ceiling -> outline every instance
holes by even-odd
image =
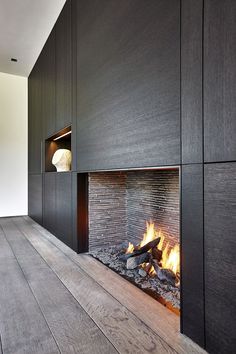
[[[34,65],[42,49],[44,44],[60,13],[65,2],[65,0],[0,0],[0,72],[23,76],[27,77]],[[10,58],[16,58],[18,62],[12,62]]]

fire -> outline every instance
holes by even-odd
[[[139,248],[143,247],[143,246],[159,237],[161,238],[159,243],[157,247],[158,250],[162,251],[161,266],[163,268],[171,270],[177,275],[180,271],[180,259],[179,246],[177,243],[172,249],[167,241],[166,243],[165,237],[160,230],[156,231],[154,223],[151,221],[146,223],[146,231],[143,236],[143,238],[138,247]],[[135,248],[133,244],[129,242],[129,245],[126,251],[126,254],[133,253]],[[154,276],[156,273],[153,264],[148,273]],[[144,270],[147,264],[144,264],[143,266]]]
[[[133,244],[129,242],[128,249],[127,247],[126,254],[128,254],[133,253],[134,249],[134,248]]]
[[[140,243],[140,247],[142,247],[149,242],[153,240],[157,237],[154,225],[154,223],[150,221],[151,222],[146,222],[146,233],[144,233],[143,238],[143,239]]]
[[[169,246],[169,244],[167,244],[162,254],[162,259],[161,264],[162,262],[162,268],[164,268],[172,270],[175,274],[179,273],[180,269],[180,260],[179,245],[176,244],[171,250]],[[170,251],[168,250],[170,249]]]

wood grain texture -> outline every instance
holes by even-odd
[[[19,230],[20,226],[24,231],[24,227],[18,218],[17,218],[8,222],[5,227],[5,231],[6,237],[22,270],[31,290],[37,301],[51,331],[59,347],[60,353],[88,353],[86,354],[95,353],[118,353],[115,349],[82,308],[58,278]],[[21,244],[21,248],[19,251],[19,244]]]
[[[236,146],[235,142],[236,128],[236,68],[235,64],[236,60],[236,28],[235,24],[236,20],[236,2],[233,0],[205,0],[204,30],[204,123],[204,143],[205,147],[204,156],[206,162],[229,161],[236,161]]]
[[[30,75],[28,81],[28,170],[30,174],[34,174],[41,173],[42,167],[42,133],[43,125],[42,127],[41,106],[41,69],[42,71],[41,62],[41,58],[40,56]]]
[[[55,66],[56,62],[55,47],[55,29],[53,29],[49,36],[43,49],[41,54],[42,58],[42,69],[41,73],[42,77],[42,104],[41,102],[42,110],[42,118],[44,127],[43,128],[43,135],[44,139],[55,133],[56,127],[56,108],[55,103],[56,96],[55,98],[56,90],[55,92],[56,86],[56,73]]]
[[[72,171],[77,171],[77,156],[76,158],[77,150],[77,133],[76,135],[77,129],[77,103],[76,105],[77,99],[77,57],[76,59],[77,51],[77,0],[71,0],[71,9],[72,13],[71,18],[71,22],[72,28],[71,26],[72,36],[72,47],[71,45],[72,53],[72,107],[72,130],[71,139],[72,159],[72,165],[71,167]]]
[[[236,226],[236,163],[227,163],[223,164],[217,164],[205,165],[205,291],[206,313],[206,347],[209,352],[216,353],[234,353],[236,346],[236,335],[235,331],[236,325],[236,318],[235,314],[236,302],[236,274],[235,276],[236,262],[235,254],[236,244],[235,232]]]
[[[77,5],[77,167],[79,172],[106,169],[179,164],[180,160],[180,18],[180,2],[176,0],[150,0],[147,7],[146,2],[135,0],[108,1],[104,0],[80,0]]]
[[[59,239],[71,247],[73,246],[73,241],[72,218],[72,174],[69,172],[64,172],[60,173],[56,173],[56,234]]]
[[[110,295],[79,267],[48,240],[36,229],[32,230],[32,226],[26,220],[24,223],[24,233],[27,238],[76,299],[97,325],[103,332],[109,340],[120,353],[167,353],[175,353],[175,350],[172,348],[141,321]]]
[[[181,104],[182,134],[182,163],[197,163],[202,162],[203,150],[203,135],[202,106],[202,27],[203,17],[202,19],[203,0],[182,0],[181,3]]]
[[[57,21],[55,26],[56,38],[56,131],[57,131],[69,125],[71,125],[72,121],[72,23],[71,4],[71,0],[67,0],[63,8]]]
[[[34,220],[40,224],[42,224],[43,220],[43,209],[42,211],[43,205],[43,189],[42,182],[43,184],[42,178],[42,174],[29,174],[28,177],[28,213]]]
[[[43,174],[44,182],[43,195],[44,193],[43,204],[43,226],[53,233],[55,233],[57,229],[56,224],[56,173],[54,173],[48,172],[50,173],[45,173]]]
[[[204,258],[203,253],[204,246],[203,241],[203,168],[202,164],[194,164],[192,165],[186,165],[182,166],[182,174],[181,183],[182,187],[181,194],[181,202],[182,206],[181,219],[181,328],[182,332],[188,336],[204,348],[205,337],[204,330],[204,273],[203,262]]]
[[[1,243],[5,244],[4,248],[9,248],[8,253],[0,255],[0,277],[1,281],[0,300],[0,315],[1,319],[0,324],[0,329],[2,344],[2,349],[5,354],[38,353],[60,353],[57,346],[38,305],[18,264],[12,253],[8,244],[2,233],[0,233]],[[1,226],[5,228],[5,223],[3,218],[0,221]],[[10,257],[7,255],[11,253]]]
[[[129,311],[133,313],[144,323],[162,338],[179,353],[185,354],[188,353],[205,353],[205,351],[196,344],[179,332],[179,319],[176,315],[169,311],[152,298],[136,287],[90,256],[88,255],[77,254],[46,230],[27,217],[23,217],[31,227],[39,231],[42,237],[44,237],[53,244],[81,268],[109,293],[128,309]]]

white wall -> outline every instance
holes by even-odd
[[[0,73],[0,216],[27,215],[28,211],[27,198],[27,89],[27,78],[3,73]]]

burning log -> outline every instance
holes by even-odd
[[[159,262],[161,261],[162,257],[162,250],[156,249],[158,248],[153,248],[152,251],[152,255],[153,259],[155,259]]]
[[[135,257],[142,254],[147,252],[152,249],[156,248],[159,243],[161,238],[159,237],[149,242],[140,248],[135,250],[131,253],[130,253],[123,255],[120,256],[120,260],[123,261],[127,261],[129,258],[134,257]]]
[[[165,281],[169,282],[174,287],[177,280],[175,273],[171,270],[169,269],[161,268],[155,263],[157,262],[153,262],[153,265],[156,272],[157,276],[161,281]]]
[[[159,237],[149,242],[139,249],[133,252],[133,254],[137,255],[140,254],[147,252],[151,249],[152,249],[156,248],[159,243],[161,238]]]
[[[129,258],[127,259],[126,268],[129,269],[133,269],[137,268],[140,264],[148,262],[150,258],[150,254],[147,252],[145,253],[140,254],[142,255],[137,255]]]

